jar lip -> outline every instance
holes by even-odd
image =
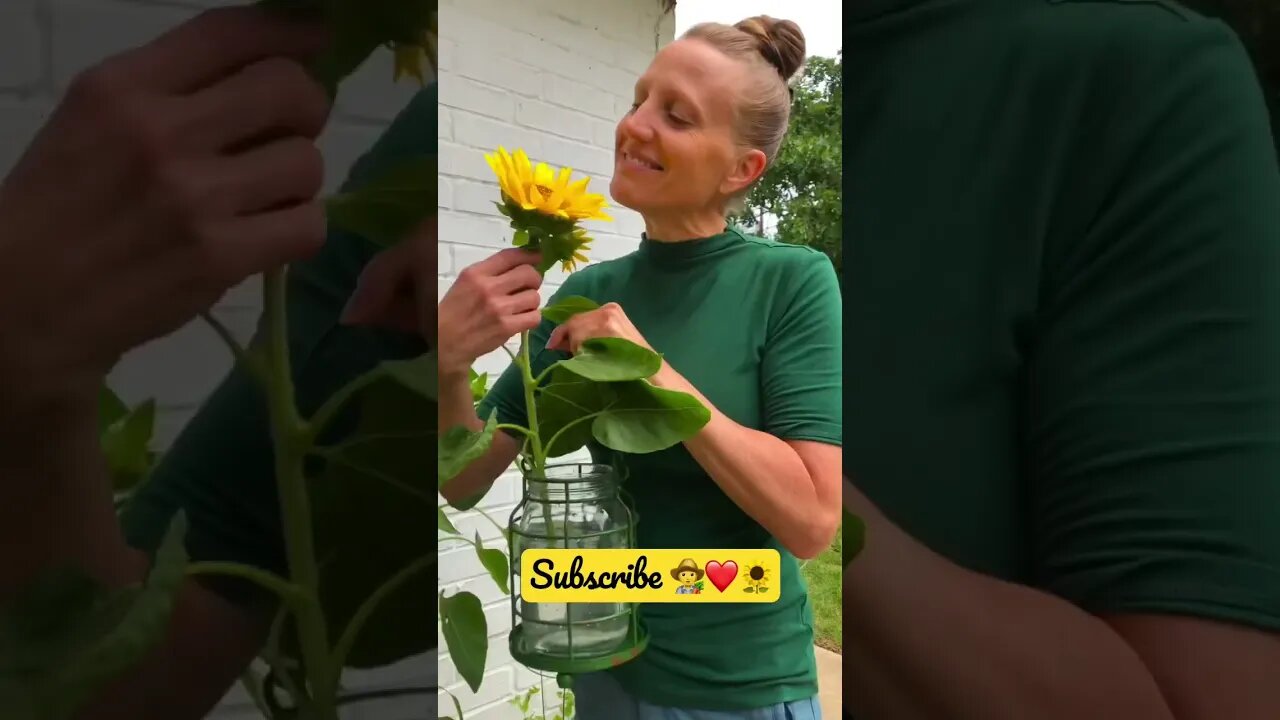
[[[531,475],[526,478],[530,483],[544,485],[564,485],[585,482],[599,481],[605,479],[616,478],[616,471],[612,466],[598,463],[560,463],[547,465],[544,470],[544,476],[540,477]],[[568,471],[564,475],[556,477],[555,470]]]

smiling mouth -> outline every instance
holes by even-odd
[[[622,158],[624,162],[636,167],[654,171],[660,171],[664,170],[663,166],[655,162],[642,158],[636,156],[627,151],[623,151]]]

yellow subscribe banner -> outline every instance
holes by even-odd
[[[519,590],[524,600],[533,603],[591,603],[608,602],[641,603],[704,602],[717,603],[767,603],[777,601],[779,593],[780,555],[775,549],[702,549],[692,550],[590,549],[529,549],[521,552]]]

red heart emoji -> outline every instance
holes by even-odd
[[[705,569],[706,575],[711,582],[719,591],[723,592],[732,582],[735,579],[738,572],[738,567],[735,561],[728,561],[723,564],[714,560],[707,563]]]

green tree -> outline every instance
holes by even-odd
[[[772,226],[770,234],[780,241],[811,246],[829,254],[837,271],[841,270],[842,217],[841,196],[842,58],[838,53],[836,58],[810,57],[801,80],[796,85],[789,133],[772,167],[747,197],[745,210],[735,216],[735,222],[754,227]]]

